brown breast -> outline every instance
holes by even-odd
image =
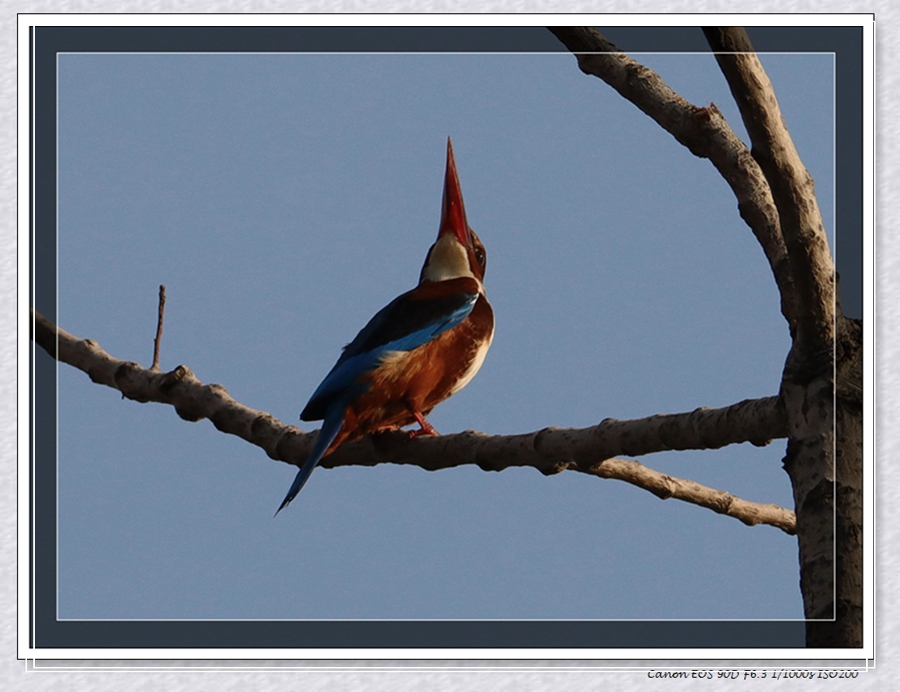
[[[346,409],[344,425],[332,448],[345,441],[356,439],[376,430],[391,427],[402,427],[414,422],[413,412],[427,414],[439,403],[464,386],[474,375],[480,366],[493,335],[494,321],[492,308],[485,297],[481,295],[466,320],[416,350],[387,357],[379,368],[372,373],[370,389]]]

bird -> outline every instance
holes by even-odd
[[[340,445],[383,430],[397,430],[415,423],[420,427],[408,433],[410,437],[439,434],[425,417],[438,404],[465,387],[481,368],[494,335],[494,313],[485,293],[486,252],[481,241],[468,224],[451,140],[448,136],[441,216],[437,239],[429,249],[416,287],[398,296],[375,315],[343,350],[337,362],[319,385],[300,414],[301,421],[323,421],[312,450],[298,472],[275,516],[297,496],[322,458],[335,451]]]

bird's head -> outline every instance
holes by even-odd
[[[468,225],[451,142],[448,137],[447,159],[440,228],[437,239],[430,249],[420,275],[420,283],[431,281],[441,281],[463,277],[472,277],[481,283],[485,274],[486,258],[485,249],[477,235]]]

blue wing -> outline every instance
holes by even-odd
[[[467,291],[425,298],[417,297],[416,289],[400,296],[376,314],[345,349],[338,361],[316,390],[300,416],[302,420],[327,419],[327,412],[335,400],[349,401],[366,388],[357,381],[360,376],[376,367],[387,352],[410,351],[427,343],[445,331],[461,323],[471,312],[479,294]]]
[[[325,419],[310,455],[298,472],[276,515],[294,499],[308,480],[312,472],[340,431],[346,406],[368,385],[357,382],[361,375],[377,366],[387,352],[410,351],[430,341],[447,330],[461,323],[471,312],[478,298],[477,283],[474,292],[468,278],[461,283],[457,280],[442,282],[445,286],[429,285],[420,287],[400,296],[378,312],[346,347],[338,361],[316,390],[301,414],[301,420]]]

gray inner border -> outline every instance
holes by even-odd
[[[35,514],[36,554],[36,645],[43,647],[273,647],[505,647],[684,647],[697,648],[736,647],[767,648],[802,646],[803,623],[739,622],[320,622],[56,622],[55,617],[55,480],[53,476],[55,445],[55,402],[46,394],[55,389],[55,362],[40,353],[34,363],[38,409],[35,422],[38,497]],[[279,51],[437,51],[562,52],[553,36],[541,28],[511,29],[491,28],[421,30],[417,29],[347,30],[276,28],[244,29],[113,29],[97,28],[39,28],[36,34],[37,93],[35,162],[38,170],[49,171],[48,164],[55,159],[55,142],[48,142],[43,134],[51,121],[55,133],[55,109],[42,108],[46,77],[55,86],[55,55],[57,51],[102,50]],[[861,66],[861,30],[857,28],[760,27],[749,31],[758,50],[797,51],[834,50],[838,52],[838,104],[853,105],[855,99],[840,90],[862,86],[846,76],[859,66],[848,67],[843,58],[854,52]],[[842,287],[846,312],[854,314],[848,288],[858,284],[861,314],[861,233],[847,233],[846,228],[861,228],[861,188],[859,192],[859,214],[849,212],[856,206],[841,176],[859,178],[850,163],[842,162],[841,143],[845,141],[849,160],[859,147],[859,138],[838,135],[837,255],[841,260]],[[46,172],[36,184],[35,251],[39,268],[34,303],[47,317],[55,316],[55,287],[47,276],[55,276],[55,195],[48,195]],[[706,46],[698,29],[677,29],[671,34],[661,27],[604,28],[605,34],[625,51],[702,51]],[[847,31],[858,32],[858,46],[847,48]],[[859,271],[854,282],[854,250],[858,245]],[[52,55],[53,80],[47,66]],[[839,133],[845,127],[838,112]]]

